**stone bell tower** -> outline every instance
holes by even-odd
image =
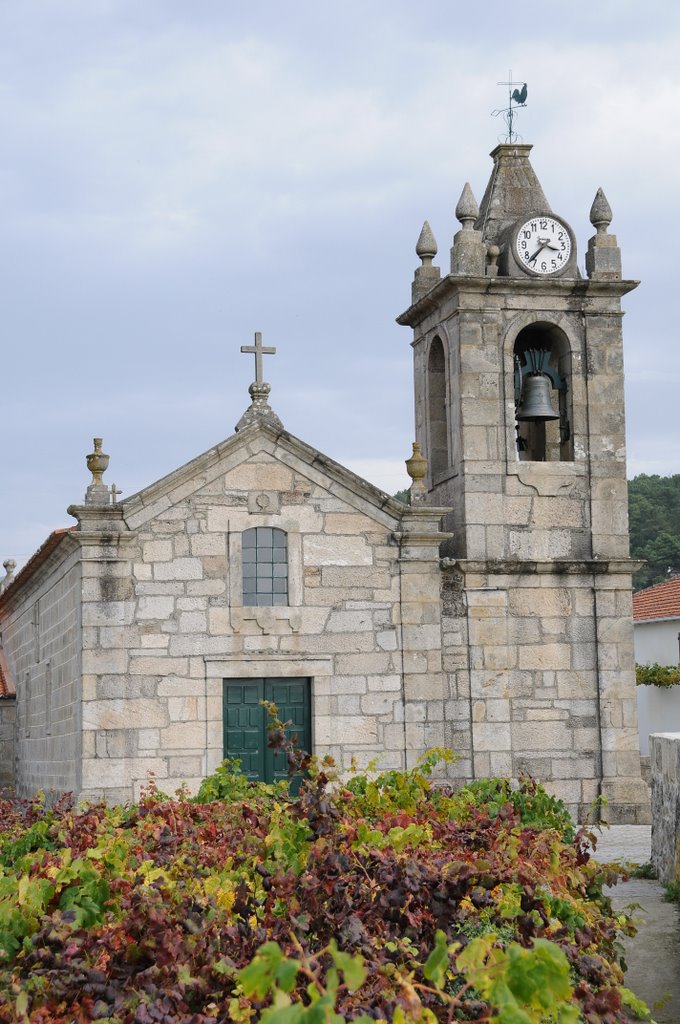
[[[471,775],[497,771],[515,776],[525,768],[582,812],[595,796],[609,797],[609,820],[644,820],[648,796],[640,776],[631,621],[631,574],[637,565],[629,560],[625,450],[621,298],[638,284],[622,278],[620,251],[608,228],[613,216],[603,192],[598,190],[589,217],[597,231],[588,244],[584,278],[578,267],[576,237],[567,221],[552,210],[529,160],[531,146],[509,142],[493,149],[493,169],[480,207],[466,183],[455,211],[462,228],[454,235],[449,273],[442,277],[433,262],[438,247],[426,222],[415,249],[423,264],[415,271],[411,305],[397,320],[413,328],[416,437],[428,459],[428,501],[451,509],[444,527],[454,535],[447,545],[444,575],[454,576],[465,600],[453,603],[465,620],[469,665],[452,668],[451,695],[469,706],[469,730],[455,733],[459,749],[468,742]]]

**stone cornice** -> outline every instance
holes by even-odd
[[[443,301],[450,295],[463,293],[494,296],[504,295],[551,296],[563,298],[573,296],[579,299],[621,297],[636,288],[640,282],[632,279],[613,281],[576,278],[534,279],[521,279],[506,277],[462,277],[449,274],[443,278],[427,293],[396,318],[397,324],[415,327],[432,312],[440,307]]]
[[[401,522],[402,530],[394,531],[392,535],[397,543],[403,548],[407,546],[426,546],[439,545],[444,541],[451,538],[453,534],[441,530],[441,518],[451,511],[450,507],[438,506],[418,505],[420,506],[405,506]]]
[[[121,504],[101,505],[85,504],[81,505],[72,505],[68,507],[67,512],[79,521],[76,532],[84,533],[113,534],[126,532],[128,528],[124,520],[123,508]]]
[[[613,559],[553,560],[517,560],[511,559],[475,560],[443,558],[440,563],[443,570],[456,570],[464,574],[515,575],[541,575],[550,574],[555,576],[585,574],[599,575],[610,574],[632,574],[644,565],[644,561],[626,558]]]

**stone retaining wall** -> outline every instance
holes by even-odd
[[[652,775],[652,862],[662,883],[680,880],[680,733],[664,733],[650,735]]]

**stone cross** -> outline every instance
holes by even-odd
[[[255,382],[259,384],[263,383],[263,362],[262,358],[264,354],[276,354],[276,347],[263,347],[262,342],[262,336],[260,332],[255,332],[255,345],[247,346],[241,346],[240,353],[255,354],[255,369],[256,371]]]

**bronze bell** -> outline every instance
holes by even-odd
[[[525,376],[523,399],[518,409],[516,417],[518,421],[533,421],[531,422],[554,420],[559,419],[559,413],[555,411],[552,405],[550,392],[551,386],[549,379],[543,373]]]

